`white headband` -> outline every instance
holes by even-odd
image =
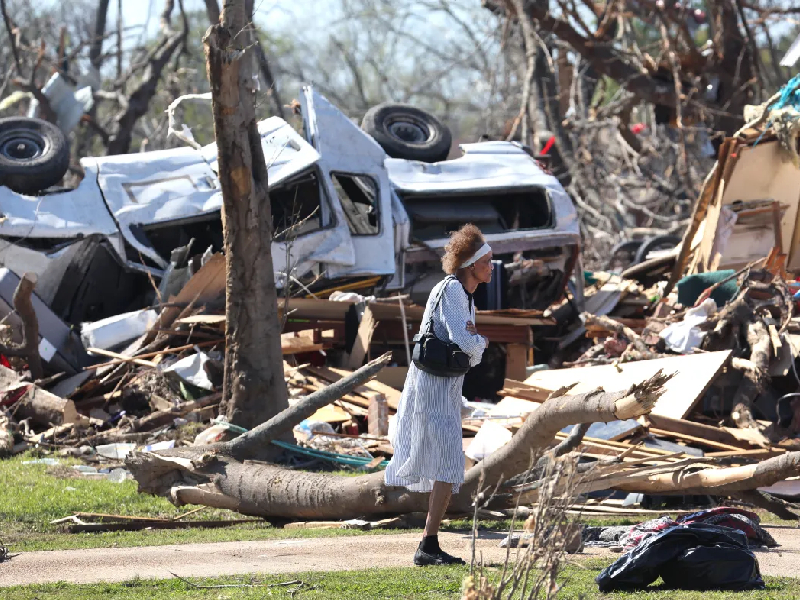
[[[462,264],[460,268],[465,268],[470,266],[480,259],[484,256],[491,252],[491,248],[488,244],[484,243],[482,247],[469,259]]]

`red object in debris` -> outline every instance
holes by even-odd
[[[0,406],[5,407],[11,406],[23,397],[32,386],[33,385],[27,385],[12,390],[8,392],[6,396],[0,399]]]
[[[637,134],[637,135],[643,132],[646,128],[645,124],[641,123],[637,123],[633,125],[632,124],[631,129],[632,133]]]
[[[541,152],[542,155],[546,155],[550,149],[551,149],[555,142],[555,137],[551,136],[545,144]]]
[[[350,435],[359,435],[359,429],[357,423],[347,423],[342,426],[343,433]]]

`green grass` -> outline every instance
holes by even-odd
[[[462,582],[468,571],[465,567],[377,569],[320,573],[304,573],[187,580],[136,580],[112,584],[75,585],[62,583],[4,588],[3,595],[4,600],[31,600],[43,598],[50,600],[130,600],[144,598],[152,600],[205,599],[212,600],[269,599],[340,600],[460,599]],[[595,560],[582,567],[568,566],[561,579],[564,587],[559,597],[565,600],[592,599],[701,600],[722,600],[732,598],[739,600],[790,600],[800,596],[800,580],[789,578],[766,578],[767,590],[746,592],[701,592],[668,590],[657,584],[645,591],[602,595],[598,591],[594,579],[604,565]],[[193,586],[237,584],[241,583],[260,583],[260,587],[201,589]],[[498,576],[498,569],[487,569],[485,573],[492,579]],[[274,585],[297,580],[302,583],[289,586]]]
[[[136,482],[128,480],[119,483],[76,476],[72,465],[79,464],[78,460],[61,458],[58,467],[21,463],[38,458],[30,453],[0,462],[0,540],[14,552],[41,550],[77,549],[103,547],[127,547],[170,544],[345,536],[372,534],[393,534],[396,530],[378,530],[370,532],[337,529],[285,530],[263,522],[215,529],[167,530],[72,534],[64,532],[63,526],[49,524],[52,520],[62,518],[78,512],[91,512],[169,518],[182,514],[195,507],[175,507],[164,498],[138,493]],[[205,509],[187,518],[190,520],[242,519],[242,515],[226,510]],[[584,518],[588,525],[611,525],[634,524],[638,519],[628,517],[616,518]],[[481,530],[508,531],[510,520],[481,521]],[[442,528],[446,531],[462,531],[472,529],[471,519],[453,520]],[[787,523],[759,510],[763,521],[769,523]],[[341,471],[337,475],[354,475],[354,471]]]
[[[131,532],[86,533],[72,534],[64,532],[63,526],[49,524],[52,520],[62,518],[78,512],[89,512],[167,518],[178,516],[196,507],[175,507],[164,498],[138,493],[136,484],[132,479],[117,484],[104,479],[95,480],[74,476],[73,465],[80,461],[61,458],[59,467],[22,463],[38,458],[30,453],[0,462],[0,539],[12,552],[107,547],[126,547],[170,544],[314,537],[330,537],[340,535],[362,535],[366,533],[355,530],[285,530],[263,523],[245,524],[216,529],[168,530],[150,530]],[[231,511],[208,508],[191,516],[186,520],[217,520],[246,518],[239,514]],[[391,531],[378,531],[373,533],[395,533]]]

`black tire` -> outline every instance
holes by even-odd
[[[647,239],[638,249],[633,264],[639,264],[645,261],[649,253],[656,249],[666,249],[673,248],[682,242],[682,238],[675,236],[666,235],[662,236],[657,236]]]
[[[613,247],[610,253],[609,258],[606,264],[606,269],[611,270],[616,266],[620,266],[624,269],[629,267],[635,263],[635,257],[638,249],[643,242],[640,240],[627,240],[619,243]]]
[[[57,126],[41,119],[12,117],[0,119],[0,183],[19,193],[32,195],[58,183],[67,171],[70,159],[69,145],[65,136]]]
[[[449,129],[431,114],[409,105],[390,103],[384,103],[369,109],[363,117],[361,128],[372,137],[390,157],[431,163],[445,160],[450,152],[452,137]]]

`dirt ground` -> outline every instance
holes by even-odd
[[[65,581],[73,583],[92,583],[106,581],[122,581],[134,578],[170,578],[172,573],[183,577],[265,573],[273,574],[307,571],[353,570],[374,567],[412,567],[412,557],[419,539],[419,533],[408,534],[215,543],[123,548],[106,548],[59,551],[44,551],[21,553],[0,565],[0,586],[5,586]],[[772,550],[756,550],[762,573],[766,575],[800,577],[800,529],[770,525],[769,530],[782,547]],[[500,533],[482,533],[476,547],[486,564],[495,564],[503,561],[507,552],[498,545],[504,535]],[[443,548],[469,561],[470,533],[441,533],[440,540]],[[589,548],[582,556],[608,556],[609,564],[617,556],[606,550]]]

